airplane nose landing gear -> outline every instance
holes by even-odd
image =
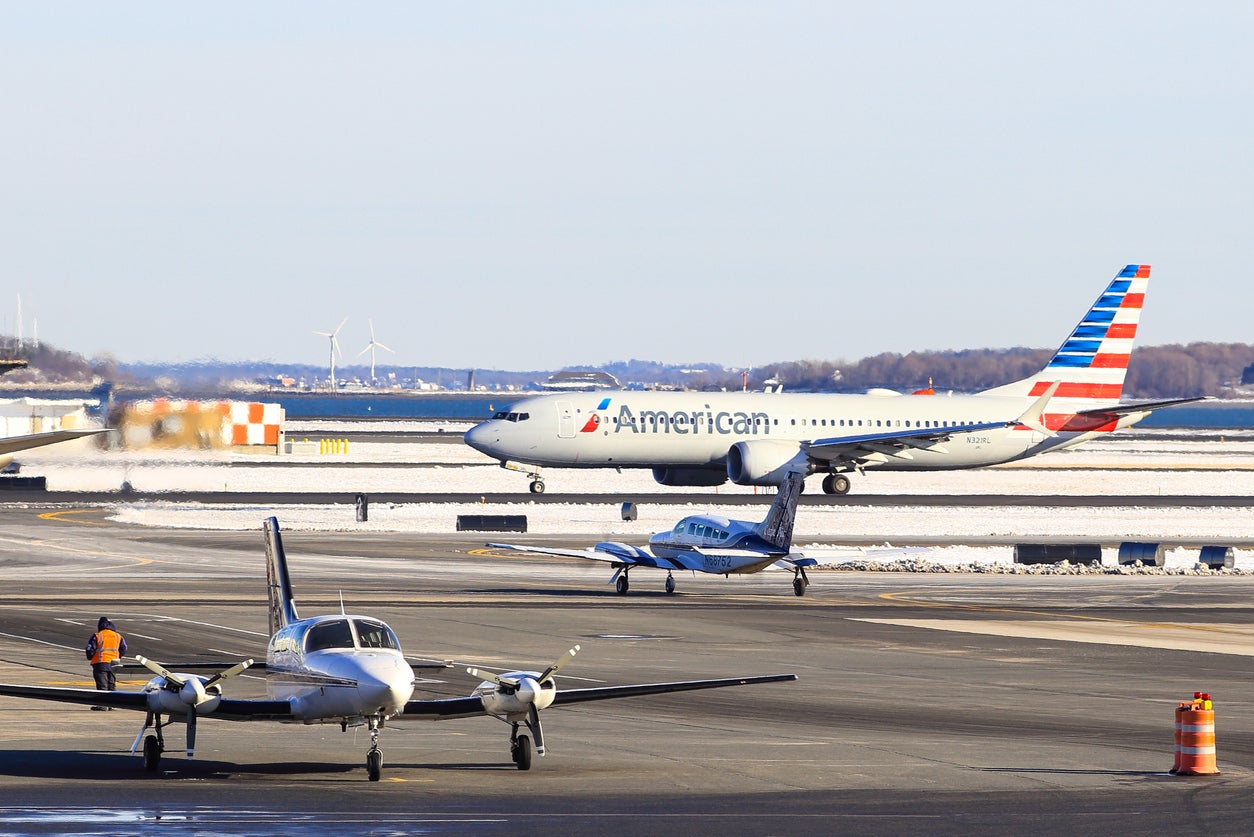
[[[366,756],[366,767],[369,781],[376,782],[380,780],[383,761],[383,755],[378,746],[379,732],[377,719],[371,719],[369,723],[371,738],[371,747]]]
[[[524,734],[519,736],[519,723],[513,723],[510,744],[511,759],[520,770],[529,770],[532,762],[532,750],[530,738]]]

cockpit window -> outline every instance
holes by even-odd
[[[530,417],[530,414],[526,412],[511,412],[501,411],[494,414],[492,419],[513,422],[527,421]]]
[[[338,621],[320,623],[310,628],[305,638],[305,649],[306,653],[332,648],[355,648],[353,637],[348,620],[336,620]]]
[[[399,650],[399,643],[394,633],[385,625],[381,623],[360,619],[355,621],[359,643],[362,648],[379,648]]]

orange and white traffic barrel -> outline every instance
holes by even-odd
[[[1178,775],[1211,775],[1219,773],[1216,762],[1216,743],[1213,705],[1208,694],[1201,694],[1197,699],[1179,704],[1176,713],[1176,757],[1172,772]]]

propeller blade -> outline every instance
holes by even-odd
[[[528,707],[528,711],[526,723],[529,730],[530,730],[537,755],[545,756],[545,748],[543,738],[543,733],[538,711],[533,702]]]
[[[186,721],[186,727],[187,759],[192,760],[194,756],[195,742],[197,723],[197,715],[195,707],[190,707]]]
[[[135,658],[139,663],[164,679],[169,683],[182,689],[186,682],[160,664],[142,656],[138,655]]]
[[[519,688],[520,684],[517,680],[502,677],[494,673],[483,671],[473,667],[469,667],[466,672],[471,676],[494,683],[511,693]]]
[[[549,666],[540,676],[536,682],[543,683],[550,679],[554,674],[564,666],[569,663],[580,650],[581,645],[576,645],[568,651],[555,663]]]
[[[235,676],[239,674],[254,664],[254,660],[250,658],[226,669],[212,676],[204,683],[205,687],[209,687],[222,680]]]

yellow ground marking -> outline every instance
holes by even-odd
[[[106,509],[73,509],[71,510],[63,510],[43,513],[38,515],[39,519],[61,522],[66,522],[75,523],[83,525],[100,526],[107,525],[107,523],[96,521],[72,519],[68,516],[93,514],[98,515],[106,514]]]

